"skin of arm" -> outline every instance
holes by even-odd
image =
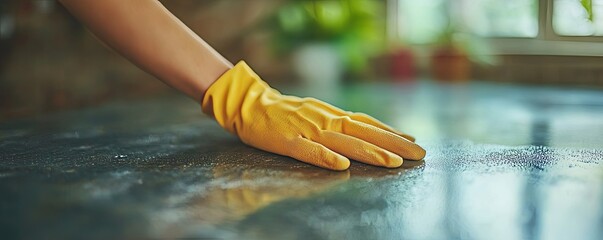
[[[200,103],[205,92],[213,82],[225,72],[233,67],[233,65],[171,13],[158,0],[59,0],[65,7],[82,22],[100,39],[142,69],[155,76],[168,85],[186,94]]]

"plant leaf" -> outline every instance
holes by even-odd
[[[592,0],[580,0],[580,2],[583,7],[587,13],[587,17],[590,22],[593,22],[593,15],[592,4]]]

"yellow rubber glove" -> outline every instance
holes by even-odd
[[[415,138],[398,132],[366,114],[347,112],[313,98],[305,98],[283,95],[264,82],[245,62],[241,61],[212,84],[206,92],[202,102],[203,111],[214,118],[223,128],[236,135],[246,144],[270,152],[291,157],[304,162],[332,170],[345,170],[350,166],[350,159],[373,165],[394,168],[402,165],[403,159],[420,160],[425,156],[425,150],[412,142]]]

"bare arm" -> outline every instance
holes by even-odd
[[[158,0],[59,0],[63,5],[79,19],[100,39],[141,68],[155,76],[170,86],[184,93],[200,103],[203,96],[208,87],[225,72],[234,66],[223,57],[171,13]]]

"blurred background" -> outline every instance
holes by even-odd
[[[297,84],[311,86],[330,86],[363,82],[395,82],[401,84],[412,84],[419,81],[432,81],[445,84],[465,84],[472,81],[495,81],[521,84],[581,86],[591,88],[603,88],[603,0],[339,0],[310,1],[274,0],[245,1],[241,0],[161,1],[179,18],[233,63],[243,58],[269,83],[279,85]],[[3,0],[0,4],[0,121],[95,105],[117,99],[141,99],[169,93],[173,91],[101,44],[57,2],[52,0]]]

